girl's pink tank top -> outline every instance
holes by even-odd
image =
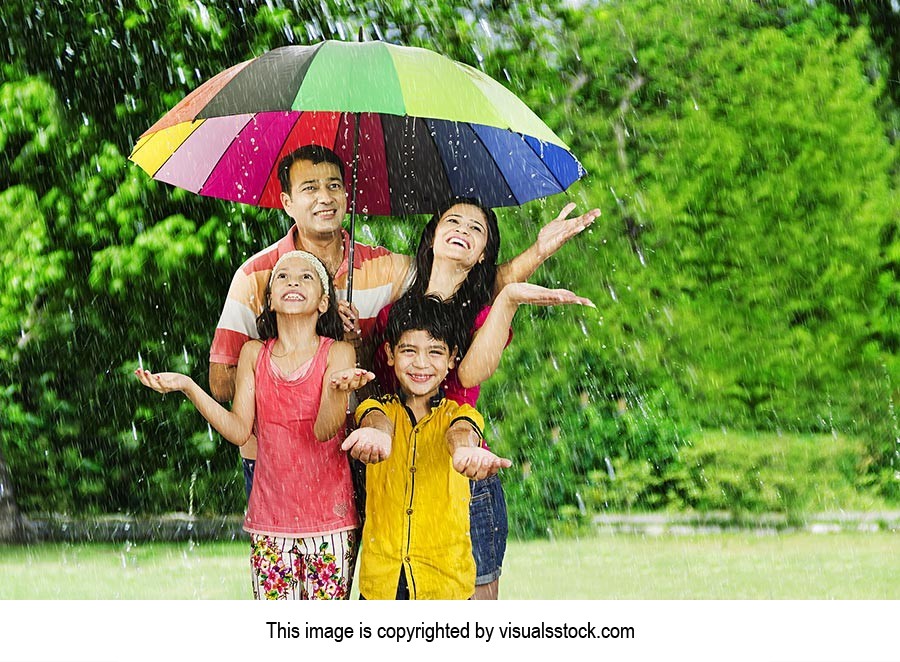
[[[243,528],[250,533],[275,535],[281,537],[309,537],[356,528],[359,524],[348,458],[340,448],[345,432],[342,428],[331,441],[317,442],[314,433],[314,425],[319,406],[329,350],[334,341],[323,336],[307,372],[298,379],[287,381],[277,374],[271,361],[271,351],[275,339],[266,341],[258,356],[255,372],[256,428],[258,448],[253,487]]]

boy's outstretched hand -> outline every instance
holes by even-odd
[[[480,480],[497,474],[501,468],[509,468],[512,463],[509,459],[501,458],[485,448],[465,446],[456,448],[453,452],[452,461],[454,469],[471,480]]]
[[[143,369],[136,369],[135,374],[141,382],[141,383],[155,391],[163,394],[187,389],[192,382],[191,378],[180,373],[169,372],[157,373],[152,373]]]
[[[366,464],[374,464],[386,460],[390,455],[392,444],[391,435],[382,430],[372,427],[361,427],[351,432],[341,445],[341,449],[349,452],[352,457]]]
[[[359,389],[375,379],[374,373],[360,368],[350,368],[333,372],[329,378],[329,386],[333,389],[340,391],[351,391]]]

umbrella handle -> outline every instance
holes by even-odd
[[[357,195],[358,162],[359,146],[359,129],[360,113],[356,112],[354,116],[354,150],[353,154],[351,183],[352,187],[351,202],[351,214],[349,234],[348,268],[347,297],[348,303],[352,303],[353,276],[354,268],[355,240],[355,226]]]

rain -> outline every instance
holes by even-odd
[[[246,501],[240,454],[179,392],[159,396],[140,385],[134,371],[183,372],[209,393],[213,335],[228,313],[226,296],[240,266],[287,235],[293,222],[282,206],[275,156],[296,134],[329,141],[344,163],[349,208],[352,171],[358,175],[356,208],[343,221],[357,243],[413,257],[432,212],[450,195],[475,196],[495,210],[500,231],[499,266],[536,255],[529,284],[566,290],[596,306],[516,303],[503,355],[476,398],[488,450],[512,463],[499,471],[510,533],[499,586],[500,600],[729,599],[895,600],[896,530],[900,521],[900,321],[900,242],[897,147],[900,125],[900,8],[893,0],[880,10],[825,0],[771,3],[558,1],[459,2],[369,0],[85,3],[18,0],[0,8],[4,62],[0,79],[0,123],[3,286],[0,307],[0,597],[7,599],[248,599]],[[226,70],[285,47],[305,48],[322,42],[424,48],[499,86],[483,104],[428,74],[395,85],[407,107],[392,112],[365,105],[392,89],[373,68],[350,85],[351,59],[307,67],[320,87],[286,91],[287,77],[258,86],[249,97],[289,104],[189,118],[191,129],[160,123],[189,94]],[[570,203],[572,219],[597,208],[600,216],[544,256],[539,233]],[[42,555],[55,560],[27,591],[5,580]],[[301,104],[325,92],[353,106],[307,109]],[[142,158],[140,149],[165,142],[173,152]],[[469,324],[468,301],[457,301],[454,321]],[[376,157],[373,146],[391,141],[402,147]],[[201,139],[222,144],[213,164]],[[87,577],[81,585],[59,578],[70,570]],[[188,579],[210,567],[201,588]],[[746,569],[772,568],[771,578]]]

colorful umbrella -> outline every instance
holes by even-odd
[[[482,72],[424,49],[397,46],[381,42],[362,43],[326,41],[316,45],[282,47],[228,69],[199,86],[141,136],[129,158],[155,179],[204,195],[265,207],[280,207],[277,165],[282,157],[305,143],[329,147],[351,166],[347,174],[351,203],[351,237],[356,211],[382,216],[432,212],[438,204],[454,196],[477,197],[490,207],[515,205],[563,191],[585,173],[565,144],[517,97]]]

